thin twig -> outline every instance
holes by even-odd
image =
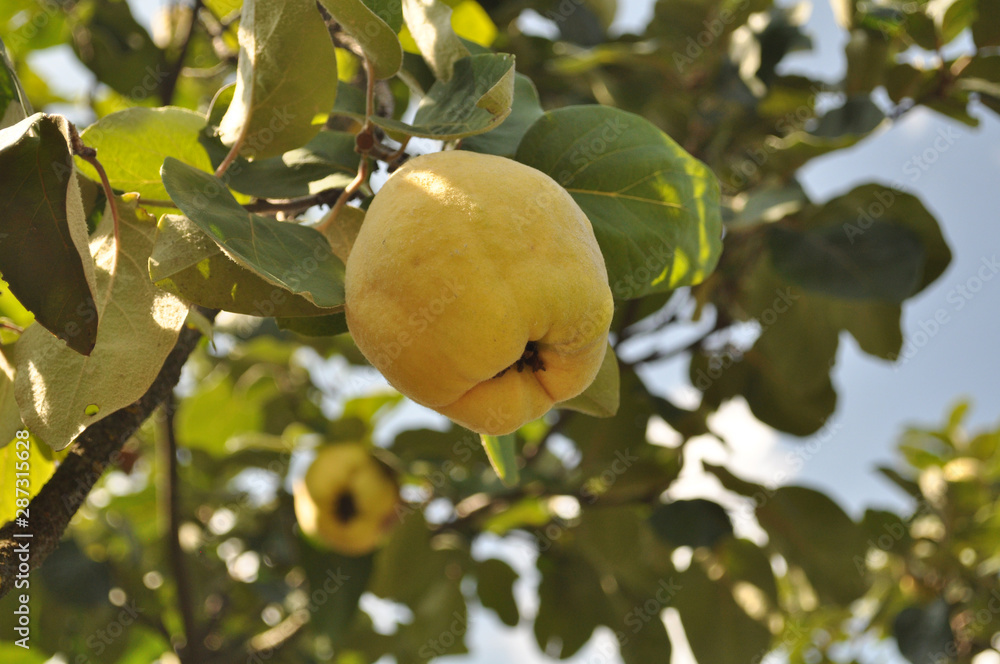
[[[204,6],[202,0],[194,0],[191,17],[186,34],[180,46],[178,57],[164,79],[160,87],[160,96],[163,104],[168,106],[172,103],[179,77],[184,68],[183,64],[198,21],[199,10]]]
[[[104,168],[97,158],[97,150],[84,144],[75,127],[72,123],[68,123],[71,146],[74,155],[78,156],[92,165],[98,173],[112,214],[114,234],[116,263],[120,245],[120,219],[117,207],[115,194],[111,186]]]
[[[321,233],[325,233],[328,228],[333,224],[339,212],[366,180],[368,175],[368,158],[363,156],[356,176],[340,195],[334,205],[324,218],[314,227]]]
[[[176,405],[172,394],[166,400],[163,406],[162,430],[157,442],[158,459],[160,467],[158,492],[160,509],[166,528],[165,554],[172,571],[176,587],[178,610],[181,615],[185,634],[184,661],[200,662],[200,643],[195,614],[195,604],[189,575],[179,537],[180,517],[175,421]]]
[[[240,133],[224,159],[214,173],[215,177],[221,178],[236,159],[244,141],[246,127]]]

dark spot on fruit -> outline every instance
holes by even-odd
[[[493,378],[498,378],[504,375],[508,371],[513,368],[519,373],[523,372],[526,368],[530,368],[532,372],[545,371],[546,369],[544,363],[539,354],[538,349],[537,342],[533,341],[529,341],[526,346],[522,356],[511,365],[497,373]]]
[[[334,507],[334,512],[339,521],[346,523],[350,521],[356,517],[358,513],[357,506],[353,496],[348,490],[336,497]]]

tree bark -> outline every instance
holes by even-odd
[[[87,428],[76,440],[68,456],[62,461],[54,474],[29,504],[31,538],[14,538],[14,532],[25,533],[11,521],[0,527],[0,599],[13,589],[19,574],[26,542],[29,570],[38,568],[58,545],[66,527],[108,465],[115,461],[123,445],[167,397],[179,380],[182,367],[201,336],[199,330],[186,326],[180,332],[177,342],[148,391],[135,402]]]

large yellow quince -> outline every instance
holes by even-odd
[[[340,443],[321,447],[303,478],[294,484],[293,491],[295,514],[300,527],[306,536],[324,546],[340,553],[355,556],[369,553],[385,541],[398,521],[397,507],[400,502],[399,487],[391,470],[371,455],[368,449],[360,443]]]
[[[613,305],[604,261],[590,222],[566,190],[543,172],[505,158],[462,151],[446,151],[413,158],[393,174],[374,197],[346,264],[346,317],[352,336],[365,357],[403,394],[477,432],[495,435],[507,434],[548,411],[553,405],[578,395],[592,383],[605,355]]]

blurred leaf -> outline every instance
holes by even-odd
[[[220,458],[232,452],[226,445],[229,439],[241,433],[259,431],[263,424],[263,404],[261,399],[245,390],[235,393],[232,379],[225,373],[221,372],[202,381],[197,391],[181,401],[177,411],[175,427],[179,444],[186,447],[200,449]]]
[[[728,576],[734,580],[749,583],[761,592],[770,605],[760,609],[772,610],[779,607],[778,587],[768,554],[756,544],[746,539],[727,538],[720,541],[717,547],[719,561],[724,567]]]
[[[495,611],[502,622],[512,628],[519,623],[519,613],[513,592],[513,585],[519,575],[506,563],[497,559],[488,559],[476,564],[477,590],[480,600],[484,607]]]
[[[375,554],[373,574],[368,589],[379,597],[402,602],[412,607],[416,605],[429,587],[441,577],[445,563],[440,553],[431,550],[429,529],[422,513],[418,510],[401,514],[402,521],[387,544]],[[421,574],[414,574],[412,570],[421,570]]]
[[[482,443],[492,466],[497,475],[506,486],[516,486],[519,480],[519,473],[516,453],[515,434],[496,436],[481,434]]]
[[[549,551],[539,555],[537,563],[541,578],[538,590],[539,606],[534,625],[534,633],[538,644],[544,653],[550,657],[565,659],[576,653],[590,638],[595,628],[606,621],[608,617],[607,601],[597,573],[585,560],[571,553],[556,553]]]
[[[524,135],[530,127],[543,113],[536,88],[531,80],[522,74],[515,74],[512,108],[510,115],[500,124],[488,132],[468,137],[462,142],[462,148],[476,152],[498,155],[513,158]]]
[[[391,78],[401,68],[402,52],[397,36],[401,14],[398,0],[378,0],[367,5],[360,0],[320,0],[323,6],[344,30],[356,40],[373,66],[376,79]]]
[[[169,198],[160,178],[160,169],[166,157],[172,157],[202,171],[213,171],[212,166],[205,150],[198,142],[199,134],[205,127],[204,115],[184,109],[173,107],[147,108],[135,107],[105,116],[80,133],[84,143],[95,149],[113,187],[123,192],[138,192],[142,198],[161,200]],[[100,182],[99,175],[89,163],[77,158],[77,165],[81,172],[92,180]]]
[[[96,267],[96,287],[99,324],[96,343],[89,358],[71,351],[38,326],[29,326],[16,345],[15,363],[18,368],[15,385],[18,402],[26,426],[54,449],[63,449],[85,428],[135,401],[149,388],[174,344],[186,318],[187,306],[175,297],[160,290],[150,282],[146,268],[155,232],[155,219],[136,206],[136,197],[128,195],[117,200],[120,223],[118,244],[111,213],[106,212],[90,244]]]
[[[785,486],[776,488],[765,501],[758,505],[756,512],[762,527],[767,531],[772,545],[790,563],[801,567],[822,601],[846,606],[867,590],[867,581],[858,571],[856,559],[864,560],[867,548],[860,528],[825,494],[804,487]]]
[[[372,122],[386,131],[415,136],[447,140],[480,134],[500,125],[510,113],[514,89],[514,57],[507,54],[480,54],[463,58],[455,63],[454,74],[447,82],[439,81],[433,84],[421,101],[411,124],[389,118],[373,117]]]
[[[68,142],[68,126],[65,118],[38,113],[0,131],[0,172],[6,174],[0,182],[0,197],[4,202],[4,212],[0,222],[0,269],[12,292],[25,307],[31,310],[39,324],[64,341],[75,353],[90,354],[94,348],[98,331],[98,316],[93,294],[96,290],[93,264],[87,242],[85,215]]]
[[[596,417],[612,417],[617,413],[620,402],[620,381],[618,361],[613,348],[609,343],[608,348],[596,377],[583,393],[571,399],[559,403],[554,407],[572,410]]]
[[[233,101],[220,122],[219,133],[224,144],[230,147],[239,143],[239,154],[245,157],[274,157],[305,144],[318,132],[335,102],[337,90],[337,63],[334,45],[314,0],[285,0],[281,2],[269,2],[265,0],[244,0],[239,31],[240,55]]]
[[[748,655],[752,653],[766,653],[770,650],[771,634],[765,626],[747,615],[734,599],[730,587],[723,581],[710,581],[698,563],[693,561],[689,568],[678,576],[679,589],[674,604],[678,611],[691,649],[698,662],[716,664],[746,664]]]
[[[996,0],[978,0],[977,7],[978,18],[972,24],[972,34],[975,44],[980,48],[991,46],[1000,46],[1000,3]]]
[[[285,223],[250,213],[242,208],[216,177],[168,157],[162,168],[163,181],[172,199],[187,217],[218,244],[229,258],[271,283],[303,296],[322,308],[341,306],[344,301],[343,278],[344,266],[332,253],[328,242],[316,230],[292,223]]]
[[[315,316],[279,316],[275,319],[279,329],[291,331],[304,336],[317,337],[331,337],[349,332],[344,312],[337,313]]]
[[[168,70],[165,54],[157,47],[148,33],[134,18],[126,0],[96,0],[85,5],[74,16],[77,20],[72,31],[73,39],[73,49],[82,63],[96,75],[97,79],[134,102],[139,102],[159,92]]]
[[[896,616],[892,624],[893,634],[896,638],[900,652],[906,659],[915,664],[926,662],[928,657],[934,657],[938,654],[946,652],[954,648],[954,636],[950,623],[950,607],[942,597],[923,607],[912,606],[905,609]]]
[[[615,299],[629,299],[700,282],[714,269],[721,250],[721,219],[718,183],[713,174],[661,131],[641,117],[612,108],[594,105],[566,107],[545,114],[524,134],[516,159],[549,175],[567,189],[590,219],[608,267],[609,279]]]
[[[445,3],[432,0],[402,0],[404,19],[411,35],[424,58],[433,71],[438,80],[447,82],[451,80],[457,62],[469,55],[469,51],[462,43],[453,30],[451,23],[452,9]]]
[[[947,8],[941,13],[934,17],[939,27],[941,39],[940,45],[944,45],[949,43],[965,30],[970,27],[977,17],[977,0],[952,0],[941,3],[934,3],[937,7],[943,6]]]
[[[649,518],[649,524],[657,535],[674,546],[712,547],[721,540],[733,536],[733,527],[726,510],[716,503],[705,499],[694,499],[690,500],[677,500],[657,506]]]
[[[204,307],[261,317],[278,316],[295,316],[320,317],[334,310],[318,307],[303,296],[277,286],[231,260],[214,240],[210,238],[193,222],[183,215],[164,214],[159,221],[153,249],[148,264],[150,278],[159,288]]]
[[[842,106],[829,111],[819,118],[817,126],[811,133],[818,137],[832,139],[850,135],[861,136],[869,134],[883,121],[885,116],[881,110],[866,93],[847,98]]]
[[[33,113],[30,103],[19,81],[12,63],[2,40],[0,40],[0,129],[14,125]]]
[[[373,567],[373,555],[350,557],[315,548],[302,536],[299,540],[299,551],[309,585],[310,608],[311,613],[310,622],[318,632],[326,636],[335,644],[339,644],[357,611],[358,603],[367,586]]]

